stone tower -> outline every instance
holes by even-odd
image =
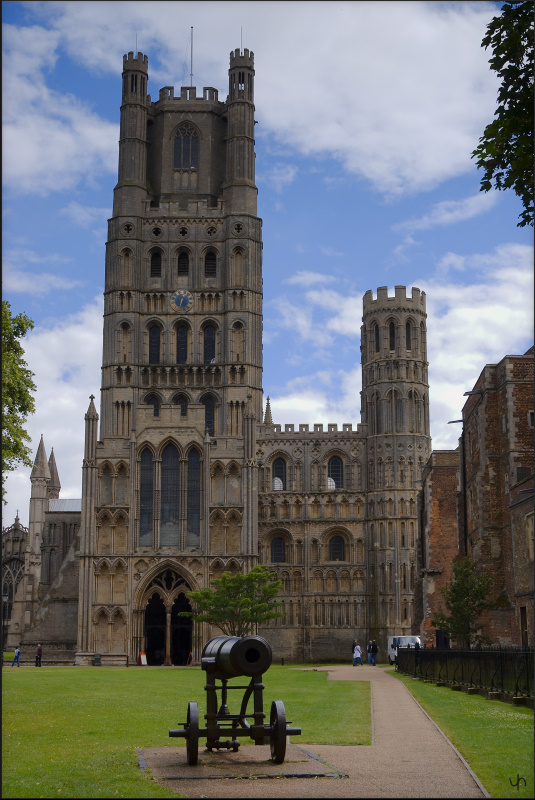
[[[149,649],[153,663],[183,663],[203,645],[201,634],[177,613],[190,608],[184,592],[207,585],[211,576],[210,520],[215,507],[224,506],[225,538],[238,558],[233,568],[249,570],[258,560],[257,481],[254,458],[256,425],[262,414],[262,330],[261,221],[257,216],[254,152],[254,53],[237,50],[230,54],[229,93],[224,103],[210,86],[198,97],[196,87],[183,87],[177,98],[172,87],[164,87],[155,101],[147,94],[148,56],[130,53],[123,60],[118,176],[106,248],[106,264],[100,430],[97,441],[97,415],[92,401],[86,419],[81,538],[80,599],[77,663],[88,663],[97,650],[106,663],[122,663]],[[214,475],[223,475],[222,493],[210,491]]]
[[[361,330],[362,378],[361,409],[362,419],[367,425],[366,467],[367,477],[367,511],[370,552],[368,577],[373,630],[388,628],[391,634],[410,633],[416,610],[413,606],[418,573],[416,500],[423,468],[430,452],[429,404],[426,341],[426,314],[425,293],[413,288],[411,297],[407,297],[405,286],[395,286],[395,297],[389,297],[386,287],[378,288],[376,300],[370,291],[366,292],[363,302],[363,324]]]

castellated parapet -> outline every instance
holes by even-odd
[[[388,287],[379,287],[377,290],[377,297],[374,299],[372,290],[368,290],[364,295],[363,302],[364,315],[368,312],[378,310],[380,306],[387,305],[392,306],[398,304],[399,302],[410,303],[420,307],[419,310],[425,313],[426,307],[425,292],[415,287],[412,288],[412,295],[407,297],[405,286],[399,285],[395,287],[395,293],[394,297],[388,297]]]
[[[148,73],[148,56],[139,51],[135,57],[133,51],[131,51],[123,56],[123,69],[138,70]]]
[[[254,53],[245,48],[242,54],[239,47],[230,52],[230,69],[242,67],[253,68],[254,64]]]

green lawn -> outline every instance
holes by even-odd
[[[174,793],[153,782],[138,769],[136,748],[185,745],[183,739],[169,738],[167,731],[185,721],[188,701],[198,701],[202,726],[205,709],[205,673],[199,668],[141,668],[25,667],[17,668],[3,667],[2,795],[11,798],[177,797]],[[272,700],[283,700],[288,720],[302,729],[302,735],[293,739],[295,743],[371,744],[370,692],[368,683],[328,682],[326,672],[299,672],[275,665],[264,675],[264,709],[268,714]],[[237,712],[243,691],[229,692],[230,712]],[[235,683],[242,686],[247,679],[235,679]],[[241,739],[243,746],[252,740]]]
[[[533,710],[497,701],[490,701],[479,695],[470,695],[432,684],[424,683],[392,670],[392,674],[404,683],[415,698],[463,756],[486,789],[493,798],[534,798],[534,717]],[[516,786],[519,776],[525,778],[525,785],[521,782]]]
[[[25,667],[3,668],[3,729],[2,750],[3,796],[13,798],[177,797],[174,793],[150,780],[138,767],[136,748],[184,746],[184,739],[168,738],[168,730],[185,721],[188,701],[198,701],[202,726],[205,709],[205,673],[199,668],[137,668]],[[395,673],[464,757],[493,798],[533,798],[533,711],[423,683]],[[295,744],[371,744],[370,692],[368,682],[327,681],[327,672],[295,671],[288,666],[273,665],[264,677],[264,708],[268,713],[272,700],[283,699],[288,720],[302,729],[302,736],[293,738]],[[236,712],[243,692],[229,692],[229,709]],[[512,786],[521,775],[527,785]],[[243,686],[245,678],[232,681]]]

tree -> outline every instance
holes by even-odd
[[[533,71],[534,49],[533,0],[525,0],[521,2],[507,2],[502,7],[500,16],[494,17],[487,27],[487,33],[481,43],[484,48],[492,47],[493,56],[489,61],[492,70],[496,72],[501,81],[497,99],[498,105],[494,115],[495,119],[486,127],[472,158],[477,157],[477,167],[484,170],[480,190],[487,192],[493,187],[499,190],[512,188],[521,199],[523,210],[519,217],[518,228],[534,224],[533,185],[534,180],[533,153],[534,126],[533,121]]]
[[[479,632],[480,628],[479,617],[482,611],[490,607],[491,603],[487,602],[486,598],[493,582],[491,576],[478,570],[477,565],[465,556],[461,561],[453,565],[453,578],[448,587],[441,589],[449,615],[442,610],[436,611],[431,620],[431,625],[441,630],[451,639],[461,646],[469,647],[473,644],[479,645],[487,641]]]
[[[271,619],[283,617],[285,612],[274,610],[283,603],[275,601],[283,583],[275,578],[277,573],[269,572],[264,566],[256,566],[247,574],[240,573],[233,575],[229,572],[223,573],[221,577],[210,581],[213,587],[187,592],[187,597],[194,601],[197,610],[190,612],[181,612],[181,616],[187,616],[216,625],[225,635],[242,637],[254,632],[256,625],[264,623]]]
[[[12,318],[10,304],[6,301],[2,301],[2,419],[3,423],[2,436],[2,501],[6,503],[4,483],[7,473],[15,469],[19,463],[32,467],[29,448],[24,442],[31,440],[24,427],[28,414],[34,413],[34,399],[32,394],[35,390],[32,373],[23,359],[24,351],[20,341],[34,326],[33,321],[22,313]]]

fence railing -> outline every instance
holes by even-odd
[[[523,649],[517,648],[495,648],[471,650],[398,648],[396,669],[403,673],[434,682],[485,689],[498,692],[505,692],[514,696],[522,696],[533,697],[534,687],[534,648]]]

